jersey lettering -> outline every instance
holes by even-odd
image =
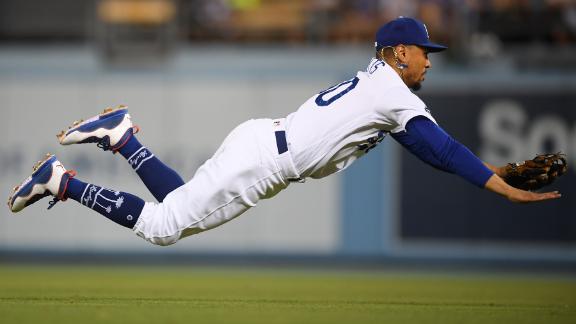
[[[319,106],[327,106],[341,97],[356,87],[359,81],[358,76],[352,79],[341,83],[319,93],[314,102]],[[329,94],[340,89],[340,91],[332,96],[325,101],[324,96]],[[348,84],[346,88],[343,89],[341,88]]]
[[[377,70],[379,66],[384,66],[385,64],[384,62],[379,60],[376,60],[372,62],[367,69],[367,71],[369,74],[373,74]]]

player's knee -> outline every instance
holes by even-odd
[[[136,235],[152,244],[162,246],[168,246],[176,243],[181,237],[182,233],[178,226],[178,222],[174,221],[177,218],[174,211],[169,204],[161,203],[147,203],[136,226],[133,229]]]
[[[178,242],[178,238],[175,238],[171,236],[169,237],[161,237],[153,238],[150,242],[153,244],[162,246],[166,246],[171,245],[177,242]]]
[[[148,239],[149,242],[155,245],[163,246],[167,246],[175,244],[177,241],[178,243],[179,237],[177,236],[171,236],[167,237],[156,237]]]
[[[148,236],[141,232],[138,232],[137,235],[142,238],[146,241],[152,244],[160,246],[168,246],[174,244],[180,239],[180,235],[178,234],[167,236]]]

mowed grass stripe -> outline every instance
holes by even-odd
[[[575,307],[572,305],[564,305],[548,304],[550,305],[488,303],[468,303],[462,302],[458,303],[428,302],[430,303],[416,302],[372,301],[333,301],[311,300],[280,300],[258,299],[212,299],[192,298],[188,299],[182,298],[175,299],[163,298],[98,298],[82,296],[73,296],[69,297],[58,298],[50,297],[26,297],[24,298],[0,297],[0,304],[29,304],[46,305],[69,304],[94,305],[146,304],[182,304],[207,306],[213,304],[220,305],[236,305],[240,306],[257,304],[260,305],[292,306],[331,307],[343,308],[348,306],[353,308],[359,306],[407,306],[430,307],[455,307],[478,308],[514,308],[521,309],[525,308],[532,309],[561,308],[566,308]]]
[[[330,271],[248,271],[222,268],[210,269],[130,267],[126,268],[106,267],[2,267],[0,269],[0,317],[3,323],[100,323],[144,323],[154,321],[164,323],[357,323],[395,322],[404,323],[576,323],[576,282],[573,278],[520,276],[450,275],[405,274],[382,272],[353,273]]]

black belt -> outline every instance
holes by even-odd
[[[276,143],[278,151],[278,154],[282,154],[288,151],[288,147],[286,137],[286,132],[284,131],[275,131]]]
[[[281,155],[284,153],[288,152],[288,146],[286,138],[286,132],[284,131],[275,131],[276,144],[277,146],[278,154]],[[290,182],[304,182],[304,180],[300,177],[296,177],[298,178],[288,178],[287,180]]]

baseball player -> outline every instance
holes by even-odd
[[[61,145],[93,143],[104,150],[122,155],[159,202],[148,202],[128,193],[109,189],[79,180],[74,171],[68,170],[51,154],[35,166],[33,174],[15,189],[7,202],[11,212],[17,212],[46,196],[53,196],[49,209],[60,200],[72,199],[117,223],[133,230],[137,235],[154,244],[170,245],[185,237],[222,225],[253,207],[262,199],[271,198],[294,182],[303,183],[308,178],[318,179],[343,170],[380,143],[388,134],[423,161],[441,170],[457,174],[474,185],[495,192],[514,202],[532,202],[560,198],[558,191],[539,193],[521,190],[508,185],[500,176],[504,176],[505,167],[496,167],[481,161],[469,150],[441,129],[425,105],[411,90],[419,89],[431,64],[428,54],[445,50],[446,46],[431,43],[424,23],[412,18],[400,17],[380,27],[376,34],[376,54],[365,71],[358,72],[354,77],[314,95],[286,118],[248,120],[232,130],[212,157],[203,164],[187,183],[178,174],[159,160],[151,150],[141,144],[135,135],[138,131],[125,106],[107,110],[92,118],[76,123],[58,136]]]

